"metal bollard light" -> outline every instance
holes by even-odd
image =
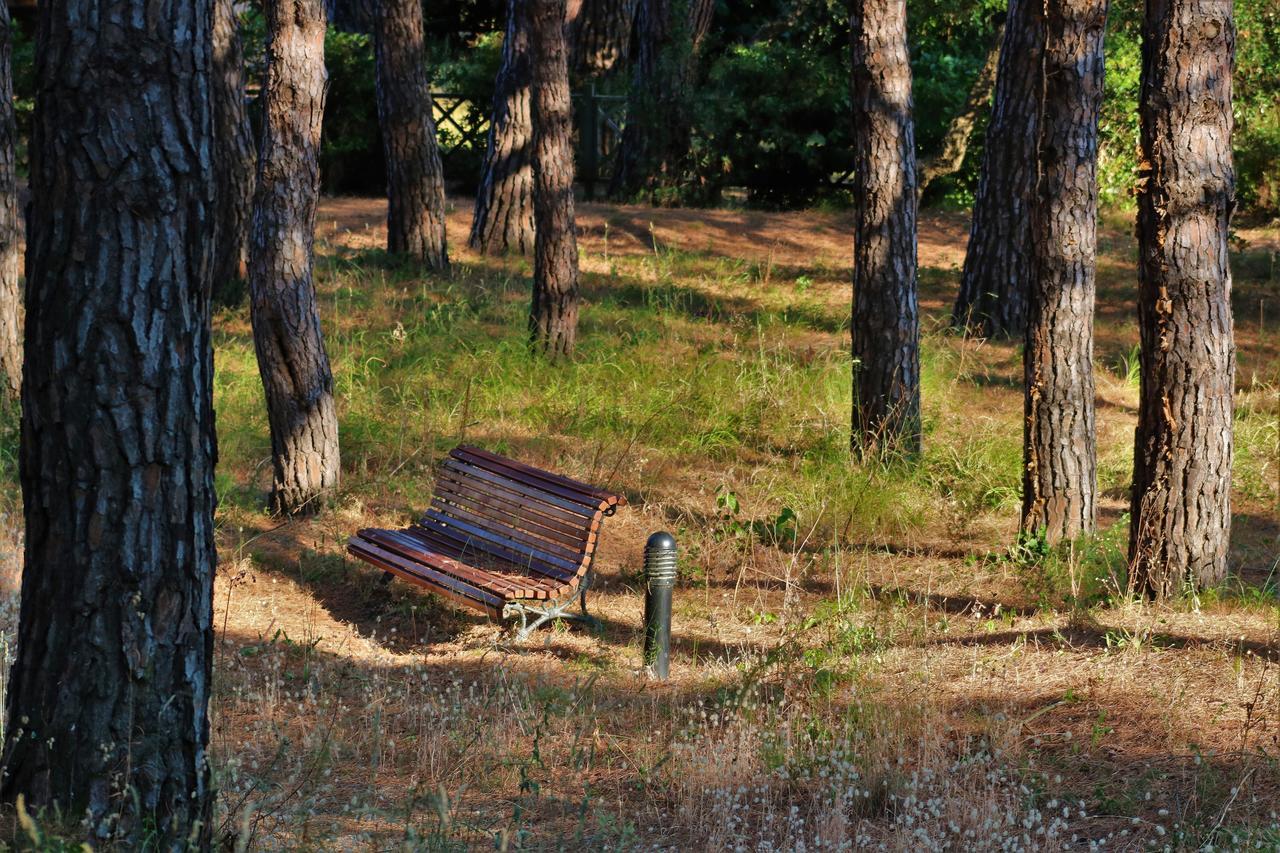
[[[657,532],[649,537],[645,547],[644,563],[646,580],[644,665],[650,674],[660,679],[666,679],[669,674],[672,594],[677,575],[677,544],[675,538],[667,532]]]

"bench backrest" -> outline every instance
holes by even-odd
[[[434,497],[417,527],[445,552],[469,562],[490,562],[528,574],[539,575],[557,583],[575,586],[590,567],[602,518],[626,502],[621,496],[473,447],[461,446],[451,451],[438,470]]]

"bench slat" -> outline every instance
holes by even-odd
[[[437,478],[435,497],[466,505],[470,511],[491,516],[498,520],[514,519],[518,526],[540,536],[579,548],[595,538],[595,533],[582,523],[581,517],[575,525],[542,513],[542,506],[533,505],[515,495],[477,488],[475,484],[462,484],[450,479]]]
[[[496,619],[501,617],[503,599],[424,566],[412,563],[363,540],[352,540],[347,547],[355,556],[413,582],[429,587],[432,591],[471,607],[483,610]]]
[[[621,495],[600,488],[587,483],[531,466],[516,460],[505,458],[473,446],[462,445],[450,453],[457,458],[468,456],[475,459],[481,460],[489,465],[516,471],[531,477],[577,491],[587,496],[605,501],[609,505],[626,505],[626,499]]]
[[[555,482],[554,475],[544,477],[532,472],[537,471],[526,466],[516,467],[509,463],[494,461],[464,451],[456,450],[450,453],[453,458],[481,469],[489,471],[510,481],[517,482],[540,491],[595,510],[603,510],[617,503],[617,496],[581,490],[575,486]]]
[[[416,524],[417,528],[454,540],[462,550],[463,555],[483,555],[495,558],[510,565],[517,571],[532,571],[559,580],[567,580],[578,574],[577,565],[557,557],[546,557],[531,553],[531,549],[494,541],[496,534],[482,533],[477,530],[467,530],[464,524],[431,517],[430,513]]]
[[[466,507],[444,502],[438,497],[432,500],[431,509],[446,518],[453,518],[462,523],[470,524],[501,537],[547,554],[556,556],[575,564],[580,560],[585,549],[582,544],[574,547],[541,538],[526,530],[516,527],[504,526],[491,517],[476,513]]]
[[[558,583],[573,583],[582,572],[575,573],[557,566],[530,559],[492,544],[480,542],[455,528],[447,528],[429,519],[424,519],[408,530],[433,548],[459,554],[458,559],[466,561],[482,560],[493,563],[499,570],[536,574]],[[482,550],[478,545],[484,545],[487,550]]]
[[[361,541],[394,554],[411,562],[453,577],[469,585],[486,590],[500,597],[506,597],[516,590],[509,585],[496,584],[491,578],[477,575],[466,571],[464,565],[445,555],[434,554],[424,548],[422,543],[403,537],[400,531],[370,528],[362,530],[358,534]]]
[[[418,525],[414,525],[403,532],[420,541],[425,547],[457,560],[475,561],[483,560],[485,564],[475,567],[481,571],[493,571],[500,574],[516,574],[529,577],[530,583],[538,584],[538,589],[545,590],[548,598],[561,598],[577,587],[581,580],[581,574],[573,575],[555,566],[533,566],[518,564],[507,557],[496,557],[491,553],[477,552],[453,538],[457,533],[445,534],[443,529],[437,530]]]
[[[539,587],[534,579],[522,576],[497,573],[465,565],[452,558],[429,551],[423,542],[400,531],[368,529],[360,532],[361,538],[378,544],[385,548],[479,587],[484,588],[502,597],[543,598],[547,597],[547,589]]]
[[[523,543],[509,535],[489,530],[467,521],[447,516],[434,510],[428,510],[424,517],[444,526],[455,528],[468,536],[502,548],[519,556],[522,562],[527,559],[559,567],[572,572],[576,570],[581,557],[565,557],[551,551]],[[477,547],[485,548],[477,542]]]
[[[568,581],[556,576],[547,575],[543,571],[516,564],[510,560],[501,560],[490,555],[482,555],[487,565],[472,565],[462,561],[469,557],[475,561],[476,553],[469,553],[454,540],[438,536],[418,524],[396,532],[411,539],[428,552],[446,558],[481,575],[507,579],[508,583],[520,583],[521,592],[516,598],[545,598],[555,596]]]
[[[445,461],[442,467],[466,478],[474,478],[506,489],[518,493],[523,497],[547,504],[584,518],[592,518],[600,511],[599,507],[569,500],[520,482],[505,477],[499,474],[464,463],[453,459]]]

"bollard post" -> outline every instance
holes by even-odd
[[[647,671],[653,676],[665,680],[669,673],[672,595],[677,573],[677,544],[675,538],[667,532],[657,532],[649,537],[645,547],[644,562],[646,582],[644,663]]]

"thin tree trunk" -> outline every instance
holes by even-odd
[[[689,102],[689,90],[699,46],[710,26],[714,10],[714,0],[639,0],[637,19],[637,54],[629,107],[629,118],[624,130],[611,190],[612,195],[628,198],[644,193],[652,200],[661,190],[676,189],[682,180],[683,161],[688,152],[692,128],[692,113]]]
[[[709,33],[713,22],[716,5],[715,0],[688,0],[688,9],[689,33],[692,49],[695,54],[700,48],[704,40]]]
[[[992,110],[985,137],[983,160],[958,297],[953,312],[953,325],[979,337],[1017,336],[1024,332],[1031,254],[1029,235],[1030,207],[1037,180],[1036,156],[1038,139],[1037,110],[1043,40],[1040,0],[1009,0]]]
[[[507,20],[501,67],[496,80],[492,117],[485,160],[476,197],[474,217],[469,242],[473,249],[485,254],[510,253],[528,254],[534,247],[533,185],[532,171],[531,62],[529,43],[527,0],[507,0]]]
[[[1139,421],[1136,437],[1130,556],[1136,587],[1160,598],[1220,582],[1226,575],[1231,516],[1230,503],[1235,356],[1228,247],[1229,223],[1234,204],[1232,153],[1232,73],[1235,38],[1231,0],[1148,0],[1144,25],[1138,204],[1140,269],[1139,318],[1141,337]]]
[[[424,66],[424,48],[422,0],[379,0],[376,20],[375,55],[378,110],[387,171],[388,213],[388,252],[412,257],[434,270],[448,269],[445,216],[445,191],[428,75]]]
[[[233,305],[243,294],[243,282],[247,273],[248,234],[252,208],[255,153],[251,128],[245,103],[245,70],[237,17],[233,0],[214,0],[213,37],[216,195],[217,199],[217,222],[213,269],[213,299],[220,305]]]
[[[531,27],[534,208],[537,228],[533,293],[529,322],[533,347],[552,358],[570,355],[575,345],[579,303],[578,268],[573,189],[572,113],[564,32],[565,0],[530,0]]]
[[[618,67],[626,66],[638,0],[571,0],[568,11],[570,55],[570,68],[576,74],[589,77],[603,76]]]
[[[1107,0],[1046,0],[1041,25],[1046,38],[1042,59],[1040,107],[1039,178],[1031,213],[1032,271],[1024,356],[1025,385],[1024,460],[1022,531],[1055,544],[1094,530],[1096,523],[1096,447],[1093,363],[1093,317],[1095,297],[1098,121],[1103,91],[1103,48]]]
[[[855,196],[855,231],[852,330],[853,354],[853,447],[863,453],[894,450],[916,453],[921,445],[918,336],[916,228],[917,197],[910,65],[907,45],[905,0],[855,0],[852,11]]]
[[[144,0],[117,0],[109,15],[91,0],[41,4],[36,53],[37,100],[32,132],[30,231],[20,467],[26,535],[17,653],[10,675],[2,792],[9,803],[22,794],[29,810],[48,809],[82,825],[89,841],[106,848],[172,850],[207,847],[211,817],[207,706],[210,693],[215,449],[209,304],[213,225],[212,0],[170,0],[161,16]]]
[[[320,182],[318,160],[327,77],[324,62],[325,18],[320,0],[269,0],[266,9],[268,29],[267,74],[263,98],[263,131],[253,217],[250,269],[251,316],[260,372],[266,394],[274,474],[270,508],[284,514],[315,512],[324,498],[338,486],[340,476],[338,430],[331,371],[322,336],[312,276],[315,211]]]
[[[932,181],[958,172],[963,165],[973,131],[980,113],[989,103],[996,76],[1001,42],[1003,38],[1003,24],[998,29],[985,62],[974,81],[960,111],[950,122],[938,154],[920,164],[919,193],[922,197]]]
[[[17,134],[14,110],[11,61],[12,41],[10,14],[7,5],[0,11],[0,399],[17,400],[20,391],[22,368],[21,328],[22,302],[19,285],[23,224],[18,207],[15,153]]]

